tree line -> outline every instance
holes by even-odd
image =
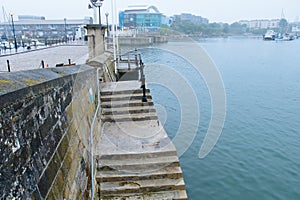
[[[161,29],[161,33],[164,34],[179,34],[194,35],[206,37],[219,36],[242,35],[262,35],[268,30],[266,29],[249,29],[246,24],[242,24],[237,22],[231,24],[225,23],[213,23],[205,24],[183,23],[178,23],[174,22],[170,27],[168,26],[163,26]],[[280,32],[285,32],[290,31],[291,28],[288,23],[285,19],[281,19],[279,24],[279,28],[278,28],[273,31]]]

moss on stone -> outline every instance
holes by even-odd
[[[4,84],[8,84],[14,82],[11,80],[0,79],[0,85],[1,83]]]
[[[41,83],[45,81],[45,79],[41,78],[40,78],[36,80],[32,79],[22,78],[22,81],[28,86],[36,85],[37,84]]]
[[[7,92],[7,90],[3,88],[14,88],[18,86],[16,85],[20,85],[20,83],[13,80],[1,79],[0,80],[0,88],[2,91],[3,92]]]

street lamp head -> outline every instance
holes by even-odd
[[[90,0],[93,6],[97,7],[101,7],[102,6],[102,2],[105,0]]]
[[[107,12],[105,14],[107,18],[109,15],[109,13]]]
[[[11,11],[9,14],[12,18],[13,14]]]

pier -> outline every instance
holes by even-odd
[[[84,54],[77,58],[86,63],[67,66],[52,66],[48,68],[32,67],[32,58],[39,60],[43,59],[41,55],[49,56],[54,58],[52,62],[56,63],[63,58],[67,61],[69,57],[59,53],[59,47],[50,49],[14,55],[18,57],[24,55],[21,62],[17,58],[15,63],[20,63],[19,68],[15,68],[16,64],[12,61],[11,72],[0,72],[0,131],[1,135],[0,146],[1,153],[0,166],[0,197],[7,199],[115,199],[167,199],[183,200],[188,198],[178,156],[176,149],[158,118],[150,92],[146,85],[144,74],[137,80],[117,81],[119,74],[114,71],[113,54],[104,50],[104,45],[96,45],[97,41],[103,44],[102,30],[93,25],[92,30],[93,40],[89,40],[88,56]],[[143,64],[140,59],[134,59],[135,67],[126,69],[125,75],[132,70],[138,74]],[[116,69],[121,71],[125,69],[121,67]],[[66,54],[75,52],[67,50]],[[20,67],[23,63],[28,67]]]

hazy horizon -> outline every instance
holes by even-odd
[[[167,16],[184,13],[189,13],[207,18],[208,18],[210,22],[217,22],[232,23],[242,20],[265,19],[279,19],[283,10],[286,19],[290,22],[298,21],[300,13],[300,0],[289,0],[288,2],[283,0],[272,0],[261,1],[257,0],[247,1],[227,0],[227,1],[214,0],[198,2],[190,0],[183,1],[173,0],[171,6],[169,1],[149,0],[116,0],[117,13],[130,5],[153,5],[157,7],[159,11]],[[8,16],[11,11],[15,16],[22,15],[27,15],[44,16],[47,20],[56,19],[82,19],[87,16],[93,17],[94,15],[93,9],[88,9],[89,0],[78,0],[75,2],[71,0],[58,1],[58,0],[47,1],[27,0],[25,4],[19,0],[1,0],[1,14],[0,19],[3,23],[3,7]],[[104,0],[101,9],[101,15],[104,20],[106,11],[110,14],[112,13],[111,9],[112,1]],[[108,19],[111,23],[111,14]]]

